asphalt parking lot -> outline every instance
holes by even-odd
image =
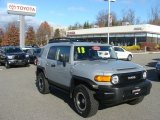
[[[83,119],[73,110],[72,103],[67,94],[55,89],[53,89],[51,94],[43,95],[38,92],[35,83],[35,70],[36,68],[33,64],[29,67],[19,67],[15,68],[7,69],[6,70],[4,66],[0,66],[0,120],[79,120]],[[154,70],[155,63],[160,59],[160,54],[141,54],[139,55],[134,55],[133,62],[137,63],[143,66],[147,69],[148,73],[148,78],[152,83],[152,87],[150,95],[145,98],[143,102],[137,105],[133,106],[126,104],[122,104],[117,106],[109,107],[105,109],[99,110],[96,115],[87,119],[92,120],[148,120],[160,120],[160,80],[158,80]]]

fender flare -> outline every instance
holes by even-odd
[[[74,89],[77,85],[82,84],[86,85],[89,89],[94,90],[98,89],[98,85],[94,82],[91,80],[90,79],[78,76],[73,76],[71,80],[70,87],[70,95],[71,99],[74,91]]]

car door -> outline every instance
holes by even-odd
[[[125,56],[125,52],[122,48],[118,47],[114,47],[114,49],[117,54],[118,59],[123,59],[127,56]]]
[[[70,62],[70,46],[52,46],[49,51],[47,59],[46,73],[49,80],[55,84],[60,85],[67,87],[69,87],[71,78],[70,69],[71,64],[70,64],[69,60]],[[60,62],[60,56],[61,54],[65,54],[67,59],[66,64],[64,67],[63,64],[64,63]]]

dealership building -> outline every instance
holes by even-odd
[[[67,31],[67,37],[82,39],[86,40],[87,41],[91,41],[107,43],[108,39],[108,33],[109,31],[109,36],[110,38],[109,43],[113,45],[123,45],[121,46],[128,45],[136,45],[141,42],[151,42],[160,44],[160,26],[153,25],[147,24],[143,24],[141,25],[135,25],[117,26],[110,27],[94,28],[87,29],[71,30]]]

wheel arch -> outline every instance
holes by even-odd
[[[94,82],[91,80],[90,79],[77,76],[73,76],[71,80],[70,87],[70,95],[71,99],[73,96],[74,88],[78,85],[82,84],[89,88],[89,89],[94,90],[98,89],[98,85]]]
[[[36,76],[38,76],[39,73],[43,73],[45,76],[46,78],[45,72],[43,71],[45,71],[44,67],[37,66],[36,72]]]

